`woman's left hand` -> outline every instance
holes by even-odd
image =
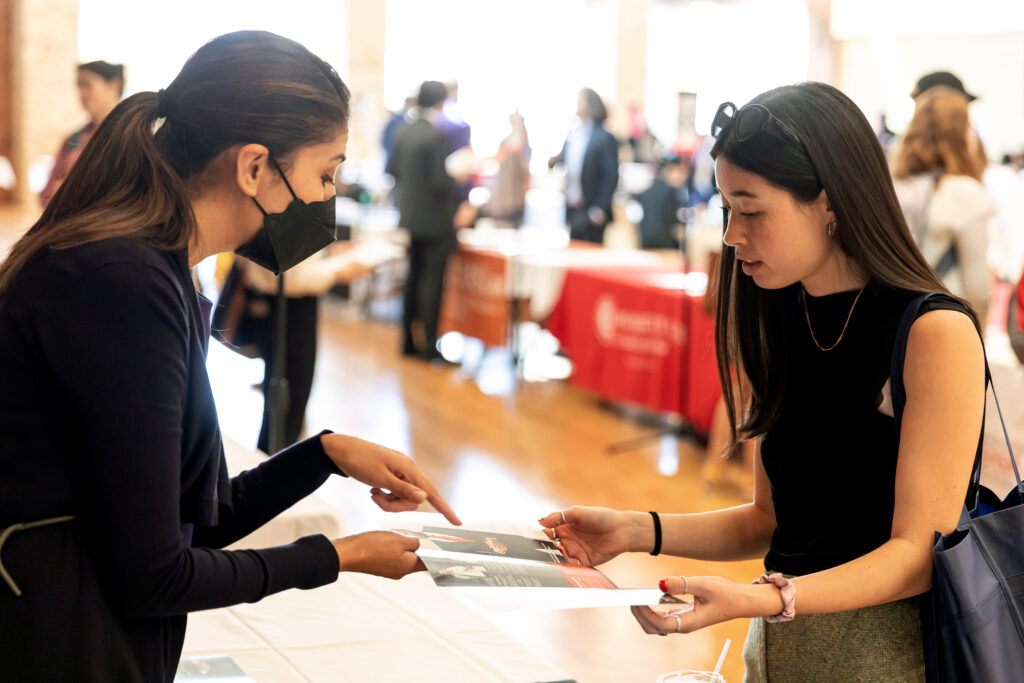
[[[440,494],[410,458],[394,450],[350,436],[338,434],[324,434],[320,438],[325,451],[334,463],[348,476],[372,487],[370,496],[380,508],[389,512],[414,511],[425,499],[452,524],[461,525],[461,521]]]
[[[692,610],[676,615],[664,616],[646,606],[632,606],[631,611],[646,633],[653,634],[689,633],[714,624],[737,618],[748,618],[775,614],[781,611],[782,604],[778,589],[771,585],[754,585],[740,584],[718,577],[668,577],[659,585],[664,592],[673,595],[689,594],[694,597]]]

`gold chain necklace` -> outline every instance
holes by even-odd
[[[834,349],[841,342],[850,321],[853,312],[866,286],[859,290],[855,298],[842,329],[838,338],[832,345],[826,348],[819,343],[814,333],[810,319],[807,304],[807,293],[804,288],[802,297],[805,316],[810,334],[814,343],[819,350],[827,352]]]

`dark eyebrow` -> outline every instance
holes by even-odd
[[[347,158],[348,157],[344,154],[339,154],[332,158],[331,161],[339,161],[343,163]]]
[[[733,197],[737,197],[758,198],[757,194],[744,190],[739,190],[731,194]]]

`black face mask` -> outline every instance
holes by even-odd
[[[298,198],[277,162],[271,156],[271,160],[294,198],[283,212],[270,214],[253,198],[254,202],[264,215],[264,225],[252,240],[236,249],[235,253],[277,274],[289,269],[316,253],[336,240],[336,226],[335,197],[322,201],[307,203]]]

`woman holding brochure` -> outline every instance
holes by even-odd
[[[350,92],[330,66],[291,40],[266,32],[240,32],[218,37],[196,51],[166,90],[136,93],[118,105],[102,123],[39,220],[17,243],[0,269],[0,478],[0,667],[4,680],[87,681],[171,681],[183,643],[187,612],[249,602],[289,588],[314,588],[334,581],[342,570],[397,578],[423,567],[415,554],[420,541],[382,531],[335,539],[313,534],[277,548],[223,551],[320,486],[333,473],[368,483],[374,501],[385,511],[411,510],[426,499],[456,525],[459,520],[410,458],[346,435],[324,433],[287,448],[253,469],[229,479],[205,362],[211,304],[195,291],[189,267],[218,252],[235,251],[279,273],[334,241],[334,170],[345,157]]]
[[[722,193],[725,230],[716,334],[719,370],[733,426],[732,441],[759,440],[753,502],[708,513],[664,515],[575,506],[540,520],[573,561],[596,566],[624,552],[663,553],[704,560],[764,559],[766,574],[747,585],[715,577],[668,577],[659,584],[665,593],[693,595],[693,611],[665,617],[644,606],[632,610],[647,634],[687,633],[733,618],[752,618],[744,653],[748,681],[781,680],[925,680],[919,597],[930,588],[933,533],[953,531],[963,504],[982,424],[985,395],[984,354],[974,310],[948,292],[918,251],[900,211],[883,153],[867,120],[850,98],[826,84],[805,83],[764,92],[742,108],[723,103],[713,122],[715,173]],[[888,380],[897,325],[910,300],[925,292],[940,293],[923,304],[911,328],[904,367],[906,398],[900,438],[894,421]],[[729,368],[742,368],[751,388],[733,400]]]

